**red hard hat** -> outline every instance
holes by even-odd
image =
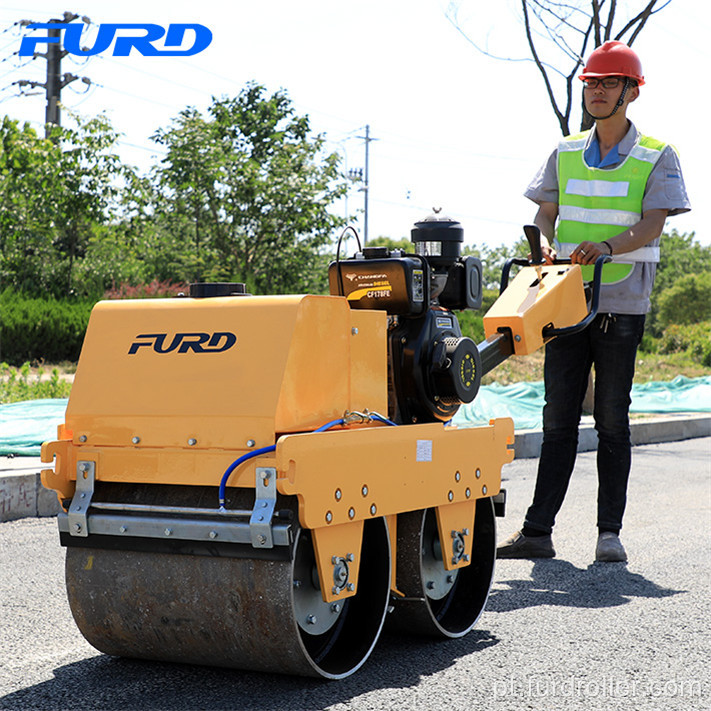
[[[625,76],[637,81],[640,86],[645,83],[640,60],[636,53],[625,44],[618,41],[607,41],[592,52],[582,73],[579,77],[582,80],[593,77],[612,76]]]

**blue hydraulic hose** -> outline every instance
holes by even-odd
[[[227,482],[230,476],[236,468],[246,461],[257,456],[275,451],[277,445],[271,445],[247,453],[241,456],[230,465],[223,474],[219,487],[219,507],[224,510],[226,495],[226,488]],[[316,432],[322,432],[336,426],[344,423],[344,419],[338,419],[330,422],[313,431]]]
[[[370,413],[372,419],[379,421],[390,426],[398,426],[398,424],[381,415],[377,413]]]
[[[313,433],[317,433],[325,431],[335,426],[344,424],[345,420],[341,417],[340,419],[334,420],[321,426],[315,430],[313,430]]]
[[[219,504],[220,508],[224,508],[225,504],[226,491],[226,485],[229,478],[233,471],[242,463],[254,457],[267,453],[275,451],[277,445],[271,445],[247,453],[241,456],[228,467],[222,477],[219,488]]]
[[[236,468],[246,461],[257,456],[275,451],[277,445],[271,445],[247,453],[241,456],[230,465],[223,474],[219,487],[219,507],[223,510],[225,506],[226,490],[227,481]],[[323,425],[313,431],[313,433],[318,433],[326,431],[336,426],[345,424],[344,418],[339,418]],[[392,426],[397,426],[397,424],[377,413],[371,413],[370,415],[373,419]]]

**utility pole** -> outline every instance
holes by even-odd
[[[361,189],[364,193],[364,244],[367,244],[368,240],[368,229],[369,175],[369,143],[377,139],[370,137],[370,125],[365,125],[365,136],[358,136],[365,140],[365,168],[364,183]]]
[[[49,43],[46,55],[47,60],[46,91],[47,102],[45,116],[45,138],[49,137],[51,125],[60,125],[60,96],[61,90],[65,85],[61,76],[61,59],[65,54],[61,42],[61,33],[59,29],[54,28],[49,31],[49,36],[58,38],[57,43]],[[49,22],[59,22],[55,18]],[[75,19],[75,15],[70,19]]]
[[[45,132],[45,137],[49,139],[52,125],[61,126],[60,105],[61,89],[80,77],[69,73],[61,74],[61,60],[67,53],[63,48],[61,38],[61,30],[57,28],[48,29],[49,37],[58,39],[57,43],[49,42],[46,54],[36,53],[35,56],[44,57],[47,61],[47,67],[46,80],[44,84],[37,82],[25,80],[20,80],[16,82],[20,87],[29,86],[33,88],[42,86],[46,91]],[[67,24],[78,18],[77,13],[65,12],[62,19],[53,18],[48,22]],[[31,20],[23,20],[19,23],[26,26],[34,23]],[[86,76],[81,79],[88,86],[91,82]],[[82,21],[89,24],[90,20],[86,17],[81,17]]]

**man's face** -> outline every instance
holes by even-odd
[[[583,94],[586,109],[593,118],[603,118],[609,116],[617,104],[623,91],[625,83],[625,78],[620,76],[605,76],[592,78],[585,80]],[[630,86],[626,93],[623,104],[618,112],[624,115],[627,105],[637,98],[639,91],[637,86]]]

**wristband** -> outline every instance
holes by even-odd
[[[605,240],[601,242],[603,243],[601,244],[605,244],[609,250],[609,255],[612,256],[613,254],[613,250],[609,242]]]

